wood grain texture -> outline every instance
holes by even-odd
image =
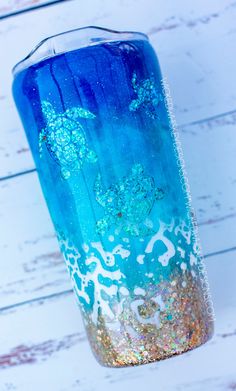
[[[35,9],[35,8],[55,3],[56,0],[5,0],[0,3],[0,17],[2,18],[31,9]]]
[[[235,288],[236,256],[235,230],[236,226],[236,172],[235,167],[236,145],[235,129],[236,121],[236,80],[235,76],[236,56],[235,37],[236,0],[196,0],[189,2],[182,0],[116,0],[88,0],[84,2],[73,0],[0,21],[0,48],[5,55],[0,74],[0,240],[1,262],[0,279],[0,391],[42,391],[96,391],[130,389],[141,391],[146,388],[168,391],[225,391],[236,390],[236,296]],[[113,370],[100,367],[93,358],[85,335],[80,314],[75,302],[65,265],[59,252],[52,225],[40,188],[27,142],[11,96],[11,68],[42,39],[51,34],[91,24],[118,29],[140,30],[149,34],[152,43],[158,54],[162,69],[169,82],[180,132],[193,201],[199,223],[199,229],[207,266],[216,315],[216,331],[214,339],[204,346],[194,351],[166,361],[138,368]],[[14,3],[24,7],[24,1]]]
[[[0,281],[0,308],[19,302],[69,289],[69,283],[65,266],[59,252],[53,229],[40,188],[36,172],[0,182],[0,216],[3,229],[0,245],[1,253],[6,263]],[[236,179],[235,166],[231,164],[232,158],[236,155],[235,122],[234,115],[228,115],[223,117],[183,127],[181,133],[182,144],[184,148],[189,180],[192,190],[193,204],[196,210],[203,249],[206,255],[235,247],[235,237],[236,215],[235,205],[236,193]],[[220,155],[225,159],[219,159],[219,146],[225,146]],[[11,234],[14,228],[14,235]]]
[[[0,389],[4,391],[8,381],[17,390],[33,389],[35,390],[50,389],[50,391],[61,391],[78,389],[94,391],[100,391],[110,388],[117,391],[122,387],[125,391],[132,387],[138,391],[142,391],[145,385],[151,388],[157,387],[164,391],[194,390],[205,391],[228,390],[229,385],[235,383],[236,341],[236,298],[234,294],[234,277],[236,269],[235,254],[231,253],[226,256],[220,255],[211,260],[207,261],[209,277],[214,301],[217,322],[214,340],[198,349],[178,357],[165,361],[137,368],[113,370],[100,367],[92,356],[84,331],[81,318],[72,294],[68,294],[32,303],[6,311],[0,313],[1,330],[0,343],[0,361],[4,364],[0,371]],[[223,272],[228,284],[221,278]]]
[[[236,109],[235,104],[235,96],[236,84],[234,73],[236,63],[235,30],[236,6],[233,0],[228,1],[216,0],[186,2],[185,0],[178,0],[173,4],[172,0],[147,1],[143,0],[136,1],[126,0],[112,2],[108,0],[90,0],[80,3],[76,0],[60,3],[55,6],[22,15],[16,19],[2,21],[0,27],[0,46],[3,52],[8,53],[1,65],[0,82],[1,87],[0,98],[0,125],[2,133],[2,139],[0,153],[0,177],[30,169],[34,166],[25,136],[11,96],[11,70],[15,63],[23,58],[39,41],[47,36],[63,31],[87,25],[96,24],[117,29],[139,30],[150,34],[151,41],[157,51],[163,72],[168,78],[173,98],[177,120],[180,125],[194,121],[207,118]]]

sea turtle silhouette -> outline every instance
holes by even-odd
[[[140,164],[135,164],[132,168],[130,174],[123,178],[117,183],[112,185],[107,189],[104,188],[100,174],[99,173],[95,181],[94,189],[96,200],[104,209],[104,217],[96,223],[96,229],[98,233],[103,235],[113,224],[118,226],[120,232],[123,228],[124,232],[133,236],[145,236],[153,233],[151,221],[147,219],[151,211],[156,200],[163,199],[164,193],[162,189],[155,187],[154,179],[150,176],[145,175],[143,166]]]
[[[46,128],[42,129],[39,135],[39,146],[40,156],[42,156],[43,146],[45,144],[48,151],[53,159],[60,165],[62,177],[67,180],[73,171],[79,170],[82,166],[84,162],[95,163],[97,159],[96,153],[88,147],[83,127],[79,121],[80,118],[90,119],[94,119],[96,116],[89,111],[79,107],[75,107],[68,109],[63,113],[56,113],[51,103],[47,101],[42,101],[42,111],[46,124]]]
[[[137,98],[132,100],[129,106],[129,111],[135,111],[143,107],[147,115],[153,119],[155,119],[158,117],[155,109],[163,99],[162,94],[158,91],[156,87],[156,83],[153,75],[149,78],[144,80],[138,81],[136,72],[134,73],[132,79],[132,85],[133,89],[137,96]]]

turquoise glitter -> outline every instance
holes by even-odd
[[[108,189],[105,189],[103,185],[101,175],[98,174],[95,184],[94,189],[97,202],[104,208],[104,213],[105,217],[97,222],[97,233],[104,234],[113,224],[119,227],[119,231],[123,230],[124,232],[133,236],[145,236],[153,233],[152,222],[147,220],[148,216],[152,209],[155,201],[163,198],[164,193],[162,189],[155,187],[155,183],[153,178],[145,174],[143,166],[137,163],[132,168],[130,173],[116,184],[111,185]]]
[[[63,113],[57,114],[54,109],[51,103],[43,100],[42,105],[42,110],[46,123],[46,128],[41,131],[39,135],[39,144],[40,154],[42,157],[44,142],[47,148],[47,149],[56,162],[60,163],[61,169],[61,173],[64,179],[68,179],[73,171],[79,170],[82,166],[84,162],[94,163],[98,160],[95,152],[90,149],[87,144],[83,128],[79,121],[80,118],[90,119],[94,119],[96,116],[89,111],[79,107],[75,107],[68,109]]]
[[[132,101],[129,106],[130,111],[135,111],[140,108],[144,108],[146,114],[153,119],[157,119],[157,113],[155,109],[163,99],[162,95],[157,88],[153,75],[149,78],[144,80],[138,81],[137,75],[138,74],[134,73],[132,79],[132,83],[133,89],[138,97]]]
[[[97,357],[104,365],[115,366],[134,365],[158,360],[187,350],[199,345],[209,338],[212,332],[200,283],[201,256],[195,234],[187,188],[184,184],[184,180],[178,148],[170,120],[161,73],[155,53],[146,38],[127,40],[127,34],[103,41],[98,28],[89,45],[47,58],[17,74],[14,83],[14,95],[31,147],[42,187],[58,237],[59,243],[67,265],[75,293],[82,312],[91,346]],[[74,42],[80,42],[80,32],[71,32]],[[64,39],[60,36],[54,40]]]

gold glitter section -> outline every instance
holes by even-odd
[[[161,295],[165,307],[159,306],[155,298],[155,287],[151,287],[153,293],[150,299],[150,293],[143,298],[143,302],[136,306],[136,310],[133,309],[132,304],[136,300],[134,296],[133,301],[129,298],[123,303],[122,310],[114,322],[109,322],[103,315],[99,315],[97,324],[94,324],[91,320],[87,318],[86,327],[88,336],[94,353],[97,359],[102,365],[110,367],[118,367],[131,366],[149,363],[167,358],[187,351],[197,347],[210,339],[213,333],[213,322],[209,314],[207,304],[205,303],[200,281],[197,277],[193,278],[190,272],[187,271],[183,274],[177,274],[172,276],[171,280],[162,280],[156,288],[156,295]],[[156,312],[156,318],[152,317]]]

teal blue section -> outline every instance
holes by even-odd
[[[173,137],[166,107],[161,74],[157,58],[149,43],[142,40],[105,43],[84,48],[48,59],[30,67],[16,76],[13,87],[14,96],[34,157],[43,191],[56,231],[72,244],[69,249],[61,243],[71,276],[79,291],[83,290],[88,300],[78,294],[80,302],[86,311],[91,311],[96,300],[96,283],[105,289],[114,286],[127,288],[131,295],[135,288],[158,284],[161,278],[168,278],[175,269],[181,271],[180,265],[183,260],[188,266],[194,242],[193,237],[187,240],[182,233],[166,230],[164,235],[175,248],[175,255],[165,267],[157,260],[169,250],[163,240],[157,240],[151,253],[145,253],[147,244],[159,229],[161,221],[169,225],[174,218],[176,228],[184,220],[186,233],[192,230],[186,198],[186,193],[181,184],[178,161],[175,153]],[[126,257],[116,254],[114,264],[109,264],[91,244],[100,242],[105,252],[113,252],[115,247],[121,244],[130,254]],[[104,290],[102,296],[104,301],[120,300],[119,294],[113,297]],[[137,257],[145,252],[144,264],[137,261]],[[96,281],[92,279],[98,268],[98,262],[101,270]],[[83,276],[92,277],[89,281],[83,283]],[[113,276],[118,270],[121,274],[119,278]],[[178,248],[184,250],[184,260]],[[95,261],[87,262],[90,257],[95,257]],[[109,240],[109,236],[114,236],[114,241]],[[89,246],[87,252],[83,244]],[[80,257],[75,258],[78,250]]]

